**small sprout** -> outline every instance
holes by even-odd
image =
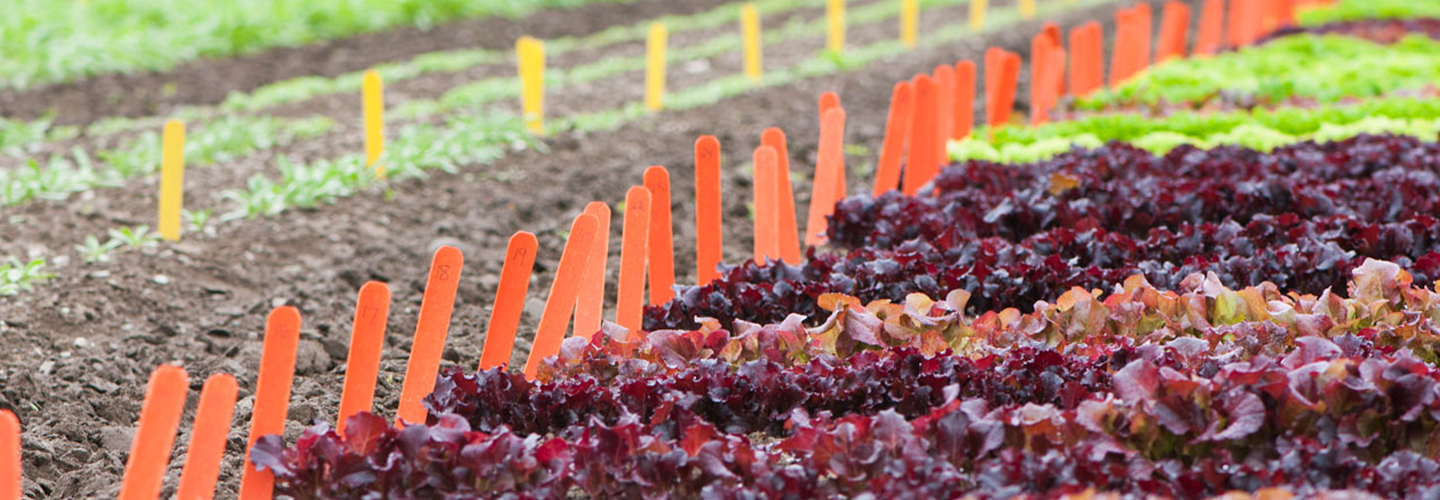
[[[30,290],[35,283],[53,278],[54,274],[43,272],[46,262],[42,259],[35,259],[26,264],[22,264],[18,261],[12,259],[4,263],[0,263],[0,296],[11,295]]]
[[[193,232],[204,233],[208,227],[208,223],[213,214],[213,210],[207,209],[202,210],[183,210],[182,215],[187,222],[189,229]]]
[[[123,227],[116,229],[112,229],[107,233],[112,241],[118,241],[120,244],[132,249],[136,249],[154,247],[158,245],[161,237],[156,233],[151,231],[147,226],[142,225],[134,228],[128,227]]]
[[[113,238],[103,243],[94,235],[88,235],[84,243],[75,245],[75,249],[81,256],[85,263],[90,264],[109,261],[110,257],[110,253],[122,244],[122,242]]]

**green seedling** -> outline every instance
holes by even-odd
[[[75,249],[85,263],[90,264],[105,262],[109,262],[111,253],[120,246],[123,242],[113,238],[103,243],[95,235],[88,235],[83,243],[75,245]]]
[[[158,233],[151,231],[148,226],[142,225],[133,228],[127,226],[109,230],[108,235],[112,241],[119,242],[119,246],[123,246],[130,249],[139,249],[157,247],[161,239]]]
[[[209,226],[209,222],[214,210],[206,209],[200,210],[182,210],[182,215],[185,220],[190,231],[197,233],[205,233]]]
[[[23,291],[31,290],[34,284],[54,277],[54,275],[44,271],[46,264],[45,259],[35,259],[23,264],[16,260],[12,259],[0,264],[0,295],[13,295]]]

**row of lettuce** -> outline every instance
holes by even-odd
[[[594,336],[568,338],[533,380],[502,370],[447,372],[427,401],[429,422],[397,429],[379,415],[358,414],[341,434],[319,423],[292,444],[267,436],[251,452],[256,465],[275,472],[279,491],[295,498],[434,497],[587,498],[1288,498],[1292,496],[1420,499],[1440,495],[1440,446],[1433,431],[1440,422],[1440,243],[1440,137],[1435,100],[1401,94],[1401,86],[1346,99],[1284,100],[1288,106],[1133,113],[1144,92],[1122,90],[1094,97],[1077,119],[1030,129],[1003,128],[951,146],[956,159],[918,195],[851,196],[838,203],[827,227],[828,247],[808,252],[801,261],[735,264],[709,285],[681,288],[673,302],[646,308],[644,333],[608,324]],[[996,158],[965,154],[983,143]],[[1156,94],[1154,103],[1190,101]],[[1168,78],[1164,66],[1143,78]],[[1215,58],[1242,57],[1265,46]]]
[[[741,322],[729,330],[712,321],[693,331],[661,330],[633,342],[625,330],[569,340],[534,382],[499,370],[446,374],[428,400],[430,423],[397,429],[381,417],[362,413],[348,421],[344,437],[320,423],[287,447],[277,435],[263,438],[251,453],[257,465],[276,473],[278,492],[296,498],[576,497],[830,498],[863,495],[936,498],[1052,498],[1098,491],[1130,497],[1203,498],[1276,489],[1305,496],[1350,488],[1383,498],[1424,498],[1437,492],[1434,426],[1440,423],[1440,374],[1434,366],[1439,293],[1416,285],[1399,266],[1372,260],[1354,271],[1347,297],[1283,293],[1272,285],[1234,289],[1197,274],[1176,291],[1159,290],[1137,277],[1104,298],[1078,288],[1023,314],[1012,309],[970,317],[963,291],[937,301],[922,295],[861,305],[854,296],[828,296],[828,317],[810,328],[798,316],[765,326]]]

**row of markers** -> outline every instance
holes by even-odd
[[[185,127],[181,121],[171,120],[163,126],[161,179],[157,230],[165,241],[178,241],[181,236],[181,216],[183,205],[183,187]],[[543,134],[545,53],[544,41],[526,36],[518,39],[516,45],[517,71],[522,87],[522,111],[527,128],[537,134]],[[368,70],[362,76],[362,110],[366,164],[382,180],[385,176],[385,167],[380,161],[385,149],[383,79],[376,70]],[[647,36],[647,59],[645,79],[645,107],[652,112],[663,110],[666,78],[667,26],[659,22],[650,24]],[[758,10],[752,3],[741,6],[739,17],[743,43],[744,72],[750,80],[758,82],[763,78],[761,26]],[[843,52],[845,43],[845,0],[827,0],[827,50]],[[907,47],[914,47],[917,39],[919,8],[918,0],[899,0],[901,4],[901,41]],[[972,0],[972,23],[977,29],[982,23],[988,0]],[[1021,11],[1027,19],[1035,15],[1034,0],[1021,0]]]
[[[874,186],[877,194],[897,188],[914,196],[945,161],[944,139],[961,139],[971,134],[977,67],[967,59],[895,85]],[[573,221],[524,371],[532,379],[541,360],[557,353],[573,319],[575,336],[586,338],[601,329],[611,218],[609,205],[594,201]],[[655,165],[626,193],[615,323],[640,336],[648,269],[650,304],[661,304],[673,298],[674,273],[669,172]],[[151,374],[119,495],[120,500],[152,500],[158,498],[186,400],[189,378],[182,368],[162,365]],[[442,246],[433,257],[397,412],[397,426],[426,420],[423,404],[437,377],[464,258],[456,248]],[[800,263],[801,249],[785,134],[779,128],[765,129],[753,154],[754,260]],[[232,375],[214,374],[203,385],[176,497],[185,500],[213,498],[239,387]],[[247,449],[261,436],[284,433],[301,323],[299,310],[287,306],[274,309],[267,320]],[[348,416],[372,409],[391,296],[386,284],[372,281],[360,288],[337,424],[342,432]],[[479,366],[480,370],[508,366],[538,247],[534,234],[521,231],[510,238]],[[818,245],[835,202],[847,193],[843,151],[845,112],[836,93],[826,93],[819,98],[820,139],[804,245]],[[715,279],[722,260],[721,153],[718,139],[706,135],[695,142],[697,277],[701,285]],[[1208,55],[1220,48],[1222,24],[1232,26],[1225,44],[1244,45],[1293,20],[1294,0],[1238,1],[1227,11],[1224,0],[1206,0],[1192,55]],[[1048,23],[1032,41],[1032,123],[1042,123],[1066,88],[1063,76],[1066,60],[1058,25]],[[1117,12],[1117,51],[1112,55],[1110,84],[1122,82],[1149,65],[1151,16],[1148,3]],[[993,47],[984,55],[986,120],[993,127],[1009,124],[1020,64],[1019,55]],[[1101,87],[1102,32],[1098,23],[1089,23],[1070,30],[1069,92],[1080,97]],[[0,410],[0,500],[21,499],[20,423],[12,412]],[[1189,6],[1173,1],[1165,5],[1154,54],[1157,61],[1183,55],[1189,23]],[[273,497],[273,475],[255,470],[247,456],[239,496],[241,500],[267,500]],[[166,147],[167,164],[176,153]],[[180,127],[165,133],[184,135]]]
[[[543,41],[530,37],[521,37],[516,44],[518,73],[522,81],[522,108],[527,126],[533,133],[543,134],[545,49]],[[668,32],[664,23],[652,23],[647,34],[647,52],[645,106],[647,110],[656,111],[663,109],[666,77],[666,61],[665,57]],[[744,75],[753,82],[760,82],[763,76],[761,24],[758,11],[753,4],[744,4],[739,11]],[[846,37],[846,0],[826,0],[827,50],[836,53],[844,52]],[[918,44],[919,0],[900,0],[900,18],[899,39],[904,48],[913,48]],[[975,31],[983,28],[989,0],[971,0],[969,23]],[[1018,0],[1018,9],[1023,19],[1033,19],[1036,14],[1036,0]]]
[[[185,127],[174,119],[163,126],[158,232],[166,241],[179,241],[181,234]],[[1064,90],[1065,53],[1057,26],[1052,25],[1032,45],[1031,75],[1040,85],[1032,85],[1032,124],[1043,124]],[[1149,64],[1153,22],[1148,2],[1117,14],[1116,48],[1109,78],[1111,84],[1128,79]],[[1229,45],[1240,46],[1253,42],[1260,34],[1293,21],[1296,5],[1307,0],[1235,0],[1229,11]],[[544,134],[544,104],[545,42],[528,36],[516,40],[517,72],[522,84],[522,111],[526,127],[536,134]],[[1071,92],[1080,97],[1101,87],[1103,44],[1100,24],[1092,23],[1070,32]],[[386,168],[380,161],[385,149],[383,82],[380,73],[370,69],[362,77],[362,103],[366,164],[383,180]],[[992,125],[1008,123],[1014,92],[989,90],[1014,88],[1019,71],[1019,56],[993,48],[985,57],[987,80],[987,122]],[[647,35],[647,50],[645,107],[652,112],[664,109],[668,30],[664,24],[653,22]],[[1167,3],[1155,52],[1155,61],[1182,55],[1191,13],[1187,4]],[[739,12],[744,73],[757,83],[763,78],[760,17],[754,4],[745,4]],[[941,126],[957,122],[952,116],[969,116],[973,99],[960,99],[968,94],[947,89],[974,79],[974,66],[955,69],[952,83],[947,71],[937,71],[933,78],[939,105],[954,102],[955,114],[941,111],[936,118]],[[1221,45],[1220,31],[1226,0],[1207,0],[1193,54],[1213,54]],[[837,53],[845,50],[845,0],[827,0],[827,49]],[[901,0],[900,39],[905,48],[915,48],[918,38],[919,0]],[[977,30],[983,27],[988,0],[971,0],[970,26]],[[1020,0],[1019,9],[1024,19],[1035,17],[1035,0]],[[950,138],[961,138],[969,134],[969,126],[956,126]],[[908,91],[908,99],[923,103],[922,88]]]

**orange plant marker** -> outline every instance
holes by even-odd
[[[377,380],[391,297],[390,289],[385,283],[372,281],[362,286],[358,295],[349,350],[346,362],[346,371],[337,421],[337,429],[342,436],[348,419],[360,411],[373,411],[374,388]]]
[[[818,100],[818,111],[821,117],[829,110],[842,106],[838,94],[832,91],[826,91],[821,94]]]
[[[1061,46],[1052,44],[1049,53],[1050,60],[1048,64],[1048,68],[1045,76],[1052,89],[1046,101],[1046,114],[1047,120],[1049,111],[1059,104],[1060,94],[1057,90],[1064,80],[1064,69],[1066,65],[1067,54]]]
[[[673,230],[671,212],[669,172],[662,166],[650,166],[644,173],[643,180],[652,197],[648,242],[649,259],[650,305],[659,305],[670,301],[674,296],[673,286],[675,282],[673,256]]]
[[[1222,42],[1222,34],[1225,11],[1225,0],[1205,0],[1202,6],[1199,29],[1195,43],[1191,52],[1192,56],[1207,55],[1213,55],[1218,49]]]
[[[1278,27],[1279,0],[1260,0],[1260,18],[1259,26],[1256,32],[1257,37],[1271,32]]]
[[[246,450],[251,449],[261,436],[283,433],[291,393],[301,319],[298,309],[291,306],[282,306],[272,310],[267,318],[267,322],[262,355],[254,393],[254,403]],[[239,500],[268,500],[272,498],[274,478],[272,471],[257,471],[247,452],[238,496]]]
[[[1011,113],[1013,109],[1021,62],[1018,54],[1012,53],[1007,53],[1001,69],[1000,79],[998,83],[996,99],[997,103],[996,112],[996,119],[992,126],[994,128],[1009,123]]]
[[[169,461],[179,422],[183,413],[188,385],[188,376],[182,368],[163,364],[154,370],[150,377],[122,482],[118,500],[145,500],[158,499]]]
[[[984,54],[985,86],[985,104],[987,124],[995,106],[995,91],[998,86],[1001,69],[1003,65],[1005,51],[997,47],[989,47]]]
[[[1105,62],[1105,55],[1104,51],[1105,41],[1104,29],[1099,22],[1093,22],[1093,27],[1089,36],[1089,43],[1093,48],[1091,50],[1094,59],[1093,70],[1090,77],[1092,82],[1093,88],[1097,90],[1104,88],[1106,83]]]
[[[1253,44],[1262,34],[1264,19],[1266,12],[1266,2],[1262,0],[1253,0],[1244,4],[1243,9],[1244,12],[1242,20],[1243,28],[1240,35],[1240,46]]]
[[[1190,9],[1188,5],[1172,0],[1166,3],[1162,16],[1162,28],[1159,37],[1159,45],[1156,52],[1156,63],[1173,58],[1178,58],[1184,55],[1190,21]]]
[[[1243,44],[1242,39],[1244,37],[1245,23],[1245,18],[1249,3],[1244,3],[1246,0],[1230,0],[1226,14],[1226,40],[1229,45],[1233,47],[1237,47]]]
[[[894,86],[887,118],[886,126],[877,167],[873,195],[878,196],[888,191],[897,189],[900,180],[901,164],[909,134],[915,102],[914,97],[914,84],[903,80]]]
[[[769,261],[776,261],[779,257],[778,226],[778,175],[778,156],[773,148],[766,146],[761,146],[754,151],[752,159],[754,168],[753,191],[754,228],[753,249],[754,259],[757,264],[765,264]]]
[[[525,368],[526,378],[533,381],[541,361],[558,353],[578,297],[599,223],[594,216],[582,213],[574,220],[555,275]]]
[[[1120,9],[1117,13],[1115,40],[1113,45],[1110,68],[1109,83],[1111,88],[1118,87],[1130,74],[1133,57],[1136,47],[1135,32],[1136,26],[1132,12],[1128,9]]]
[[[841,108],[841,103],[838,94],[832,91],[823,92],[818,101],[819,118],[823,123],[823,117],[829,110],[834,109]],[[836,184],[835,197],[837,201],[847,196],[848,191],[845,170],[842,168],[838,173],[838,179]],[[786,169],[788,172],[788,160],[787,162]]]
[[[463,255],[455,247],[441,246],[434,255],[422,302],[397,412],[397,422],[423,424],[427,418],[422,400],[433,391],[439,369],[463,264]]]
[[[209,377],[202,388],[199,404],[195,414],[192,433],[176,496],[177,500],[208,500],[213,498],[225,449],[227,436],[231,426],[234,406],[237,398],[238,386],[233,376],[217,372]]]
[[[721,150],[718,138],[708,135],[699,138],[694,145],[695,166],[696,220],[696,251],[697,281],[699,285],[705,285],[719,277],[717,267],[723,260],[723,221],[721,182]]]
[[[1275,0],[1277,28],[1283,28],[1295,25],[1296,21],[1296,16],[1297,4],[1296,0]]]
[[[617,285],[616,323],[630,330],[633,338],[638,338],[643,318],[643,298],[644,292],[649,220],[652,201],[651,193],[644,186],[634,186],[627,191],[625,213],[622,229],[622,242],[620,272]]]
[[[1067,40],[1071,63],[1068,68],[1067,76],[1069,80],[1069,87],[1072,93],[1078,97],[1083,96],[1086,89],[1085,80],[1088,69],[1088,53],[1087,48],[1089,32],[1089,23],[1072,28],[1069,33]]]
[[[786,136],[781,128],[772,127],[764,130],[761,137],[761,144],[775,149],[778,157],[778,177],[779,207],[777,228],[779,232],[778,240],[780,259],[792,265],[802,264],[802,256],[794,193],[791,180],[791,173]]]
[[[1049,110],[1054,108],[1058,103],[1060,95],[1056,90],[1060,84],[1058,83],[1064,80],[1063,76],[1064,68],[1066,64],[1066,54],[1064,50],[1058,46],[1053,46],[1048,52],[1049,61],[1046,67],[1047,69],[1044,76],[1051,90],[1045,102],[1046,107],[1045,112],[1042,116],[1048,120],[1048,114]]]
[[[949,65],[943,64],[936,67],[932,74],[937,87],[936,102],[936,127],[937,131],[935,144],[937,158],[942,160],[947,157],[947,145],[950,132],[954,129],[957,76],[953,67]]]
[[[833,196],[841,171],[845,168],[844,163],[843,149],[846,113],[843,109],[837,108],[828,111],[821,121],[820,137],[817,154],[817,165],[805,237],[805,243],[810,246],[817,246],[824,243],[827,224],[826,217],[833,213],[836,200]]]
[[[954,126],[950,135],[951,140],[959,140],[967,137],[972,133],[974,122],[974,108],[976,89],[976,66],[974,62],[969,60],[962,60],[955,65],[956,79],[955,108],[953,116],[954,120]]]
[[[513,350],[514,341],[521,317],[536,256],[538,244],[535,234],[528,232],[520,231],[513,234],[507,245],[506,255],[487,328],[479,369],[483,370],[499,367],[504,368],[508,366]]]
[[[22,500],[22,493],[21,428],[18,420],[14,414],[7,410],[0,410],[0,499],[7,500]]]
[[[1059,49],[1063,52],[1064,42],[1059,24],[1055,22],[1047,22],[1042,25],[1042,29],[1041,33],[1045,35],[1050,42],[1052,47]],[[1062,78],[1055,82],[1054,95],[1058,103],[1058,98],[1065,94],[1065,87],[1064,79]]]
[[[1031,110],[1030,125],[1037,125],[1048,121],[1048,109],[1050,105],[1050,94],[1052,89],[1049,77],[1051,58],[1050,54],[1053,49],[1051,40],[1046,33],[1042,32],[1032,37],[1030,69],[1031,73],[1031,81],[1030,98]]]
[[[603,319],[603,311],[608,260],[611,213],[609,206],[605,202],[593,201],[586,206],[584,213],[594,216],[597,221],[597,229],[590,253],[576,308],[574,335],[588,338],[601,329]]]
[[[1103,84],[1100,67],[1103,61],[1102,31],[1099,23],[1091,22],[1071,30],[1069,39],[1071,56],[1070,76],[1072,92],[1077,96],[1082,97],[1087,96],[1100,88]]]
[[[902,193],[911,196],[915,195],[924,184],[929,181],[933,171],[940,161],[934,156],[938,150],[933,144],[939,140],[935,125],[936,117],[937,85],[929,75],[919,75],[914,79],[915,93],[915,106],[910,129],[910,142],[908,158],[904,173]]]
[[[1137,27],[1136,36],[1138,42],[1138,49],[1132,55],[1133,59],[1133,71],[1138,73],[1150,65],[1152,57],[1154,22],[1152,8],[1148,2],[1138,2],[1132,9]]]

